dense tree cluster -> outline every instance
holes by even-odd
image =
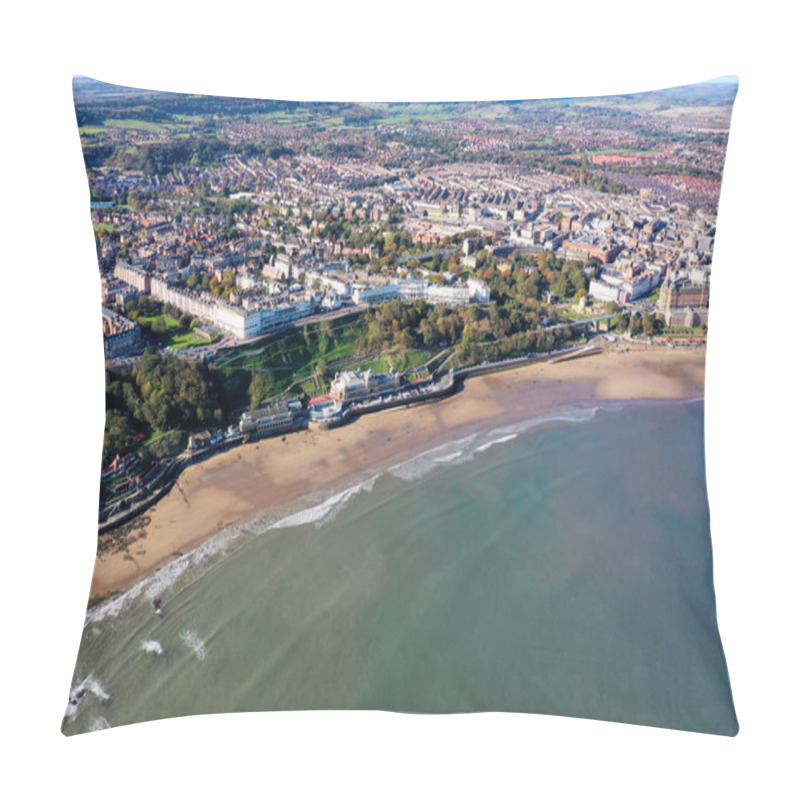
[[[144,143],[134,148],[122,146],[114,147],[113,152],[104,159],[104,163],[122,170],[132,170],[141,171],[151,175],[163,175],[177,168],[189,166],[206,166],[214,163],[221,153],[226,151],[228,146],[221,138],[195,136],[184,138],[175,138],[162,141]]]
[[[218,297],[223,297],[227,299],[235,288],[235,272],[230,268],[226,268],[222,273],[222,280],[218,280],[215,275],[210,275],[206,272],[193,272],[188,274],[185,280],[186,285],[191,288],[209,292]]]
[[[537,330],[522,330],[501,339],[483,344],[464,342],[456,349],[455,366],[471,366],[487,361],[495,361],[524,356],[530,353],[550,351],[577,337],[576,330],[571,327],[549,329],[544,327]]]
[[[570,328],[544,328],[542,315],[536,310],[523,311],[494,303],[482,308],[475,305],[459,308],[432,306],[420,300],[409,306],[396,299],[370,310],[366,332],[361,340],[362,348],[368,351],[397,347],[406,349],[415,348],[433,349],[448,346],[457,348],[460,364],[478,363],[551,348],[576,335]],[[554,321],[562,321],[556,315],[552,314]]]
[[[290,101],[237,98],[208,95],[196,95],[173,93],[147,93],[135,92],[126,97],[115,91],[111,96],[103,97],[101,87],[84,87],[80,97],[76,96],[76,116],[80,126],[102,124],[106,119],[123,118],[134,118],[152,122],[162,122],[172,120],[174,115],[187,116],[207,116],[212,119],[216,115],[241,115],[246,117],[252,114],[266,114],[274,112],[293,113],[304,105]],[[319,104],[321,110],[325,104]]]
[[[443,345],[454,345],[460,341],[465,325],[465,309],[457,309],[440,306],[432,306],[423,301],[418,301],[411,305],[406,304],[395,298],[390,302],[371,309],[368,318],[367,330],[361,341],[364,350],[371,351],[392,347],[413,348],[417,347],[432,348]]]
[[[587,294],[590,276],[594,276],[596,268],[593,264],[586,265],[582,262],[558,260],[551,252],[542,252],[534,259],[530,256],[515,255],[509,263],[510,268],[501,269],[497,258],[491,257],[479,258],[478,276],[489,283],[493,299],[508,309],[526,310],[536,306],[535,301],[543,300],[547,291],[561,300],[578,299]]]
[[[132,449],[135,444],[134,437],[138,432],[148,435],[154,432],[175,429],[191,429],[208,425],[220,425],[223,421],[223,414],[217,391],[205,366],[200,363],[149,351],[129,372],[106,363],[106,426],[103,450],[104,460]]]

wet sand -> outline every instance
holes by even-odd
[[[367,415],[343,427],[321,432],[302,431],[237,447],[185,470],[169,494],[138,520],[111,535],[116,545],[98,553],[91,585],[92,599],[127,589],[175,557],[195,547],[219,531],[271,508],[281,512],[311,493],[330,490],[364,471],[380,469],[487,425],[501,425],[539,416],[569,407],[590,405],[593,401],[649,398],[678,399],[703,395],[705,371],[705,349],[621,348],[617,345],[597,355],[553,364],[540,363],[500,373],[469,379],[455,396],[432,404],[400,408]]]

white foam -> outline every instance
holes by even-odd
[[[477,434],[473,434],[467,437],[435,447],[388,469],[395,476],[406,481],[414,481],[423,477],[441,465],[458,463],[469,458],[468,446],[477,438]]]
[[[433,459],[434,463],[440,464],[449,463],[463,457],[464,451],[459,450],[454,453],[446,455]]]
[[[147,640],[142,643],[141,650],[147,653],[150,653],[156,655],[163,655],[163,648],[160,642],[153,640]]]
[[[126,591],[106,600],[87,610],[85,625],[98,623],[108,618],[115,618],[141,596],[151,601],[160,596],[183,575],[189,570],[226,551],[244,532],[239,528],[230,528],[211,538],[191,551],[180,556]]]
[[[111,727],[108,721],[105,717],[100,716],[95,718],[90,726],[89,731],[93,732],[101,730],[108,729]]]
[[[480,445],[475,450],[476,453],[485,451],[497,444],[501,444],[516,439],[518,435],[517,433],[510,433],[510,434],[491,440]]]
[[[230,546],[242,534],[239,529],[231,528],[215,536],[161,568],[150,578],[145,587],[145,594],[150,601],[157,598],[180,577],[189,570],[198,567],[208,560],[228,550]]]
[[[111,697],[105,690],[101,683],[91,674],[70,690],[69,702],[64,716],[73,719],[76,717],[81,706],[87,695],[91,693],[99,700],[106,703]]]
[[[84,683],[86,688],[100,700],[102,701],[106,701],[110,699],[110,695],[105,690],[99,681],[91,675],[84,681]]]
[[[317,505],[266,525],[262,515],[226,529],[190,551],[179,556],[126,591],[87,609],[84,626],[93,625],[109,618],[116,618],[136,601],[147,597],[149,610],[154,599],[159,598],[183,576],[228,551],[240,540],[262,533],[269,529],[291,527],[312,522],[320,525],[323,521],[336,515],[351,497],[361,491],[371,491],[378,474],[365,481],[325,500]]]
[[[434,448],[390,468],[390,472],[397,477],[410,482],[418,480],[427,475],[438,467],[463,463],[472,460],[475,454],[484,452],[493,446],[513,440],[521,433],[548,423],[580,423],[590,421],[598,411],[597,407],[558,411],[550,415],[533,418],[512,425],[499,428],[484,434],[475,434]]]
[[[269,525],[268,529],[278,529],[298,526],[312,523],[319,527],[325,522],[333,519],[352,497],[363,491],[371,491],[378,476],[377,473],[365,481],[330,497],[318,504],[283,518]]]
[[[352,497],[362,491],[371,491],[377,478],[377,473],[365,481],[328,498],[313,506],[273,522],[262,516],[258,516],[222,531],[194,549],[178,557],[129,589],[88,609],[85,619],[85,626],[118,616],[135,601],[143,597],[148,599],[148,606],[185,574],[226,551],[239,540],[275,529],[294,527],[306,524],[321,525],[335,517]],[[393,475],[405,481],[416,481],[436,469],[469,461],[478,452],[483,452],[492,446],[510,440],[520,433],[550,422],[580,423],[593,419],[599,408],[593,407],[558,412],[496,429],[487,434],[474,434],[436,447],[388,469]],[[92,633],[99,634],[99,628],[94,627]],[[487,436],[496,438],[483,441]]]
[[[523,433],[549,423],[564,423],[577,424],[591,421],[596,415],[600,407],[590,407],[588,408],[577,408],[567,411],[560,411],[526,420],[503,429],[499,429],[494,433]]]
[[[194,630],[188,630],[181,631],[179,635],[184,644],[194,652],[197,658],[201,661],[205,660],[207,654],[205,644]]]

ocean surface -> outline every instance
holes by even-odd
[[[202,713],[286,709],[378,709],[416,713],[503,711],[564,715],[732,735],[738,730],[716,617],[703,450],[703,402],[638,403],[574,409],[557,416],[476,433],[377,474],[363,473],[347,489],[310,499],[306,507],[281,520],[264,516],[226,532],[116,599],[88,610],[63,728],[67,735],[154,719]],[[154,613],[154,597],[163,602],[163,616]]]

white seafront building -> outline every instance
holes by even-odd
[[[214,324],[238,338],[248,338],[277,329],[294,321],[313,314],[316,308],[311,297],[293,302],[282,302],[265,306],[259,308],[247,309],[221,302],[216,306],[213,320]]]
[[[396,390],[400,384],[400,378],[398,374],[393,372],[385,373],[375,373],[370,370],[363,371],[357,370],[338,372],[331,386],[330,396],[336,400],[349,402],[366,398]]]
[[[168,281],[163,277],[151,275],[140,269],[126,265],[115,269],[115,276],[124,282],[148,293],[157,300],[171,305],[183,312],[211,323],[227,333],[241,339],[248,338],[277,329],[293,321],[313,314],[316,309],[315,295],[306,292],[303,298],[287,298],[266,301],[262,304],[246,309],[211,296]]]
[[[301,410],[301,405],[297,399],[285,401],[279,401],[258,409],[246,412],[242,415],[239,425],[240,432],[244,435],[267,436],[290,431],[295,425],[297,416]]]
[[[406,302],[413,302],[421,299],[435,305],[467,305],[472,302],[484,303],[489,301],[490,293],[489,286],[480,280],[471,278],[466,282],[457,282],[450,284],[433,284],[424,279],[409,278],[379,285],[361,285],[354,288],[352,294],[355,303],[371,305],[386,302],[398,298]]]
[[[603,302],[616,302],[622,304],[634,301],[648,295],[660,284],[660,272],[656,270],[646,270],[631,276],[625,276],[606,269],[599,278],[592,279],[589,284],[588,295]]]
[[[353,288],[352,293],[353,301],[358,305],[372,305],[387,302],[400,296],[398,285],[395,283],[388,283],[380,285],[373,285],[357,286]]]

